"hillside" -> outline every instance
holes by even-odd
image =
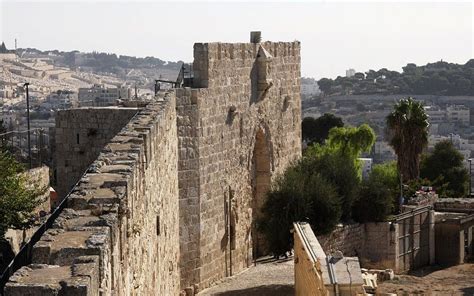
[[[139,58],[134,56],[118,55],[114,53],[107,53],[95,52],[87,53],[76,51],[68,51],[68,52],[53,50],[42,51],[34,48],[29,48],[25,49],[18,49],[17,53],[21,58],[36,57],[46,57],[52,59],[57,66],[64,66],[74,70],[78,68],[94,72],[99,74],[104,73],[108,73],[116,75],[120,77],[125,78],[130,71],[138,69],[147,70],[163,70],[163,72],[171,71],[174,72],[179,71],[182,61],[175,62],[165,61],[158,58],[152,57]]]
[[[96,83],[107,86],[114,86],[127,85],[132,88],[136,86],[140,89],[148,90],[153,89],[154,80],[160,78],[170,80],[175,80],[183,62],[169,62],[153,57],[140,58],[129,56],[95,52],[87,53],[76,51],[65,52],[56,50],[50,50],[44,51],[33,48],[8,50],[3,43],[0,47],[0,89],[6,93],[2,96],[11,99],[4,101],[12,104],[21,99],[17,96],[23,91],[17,87],[26,82],[30,83],[31,95],[38,97],[44,97],[53,92],[60,91],[69,91],[76,92],[79,87],[89,87]]]
[[[420,66],[413,64],[407,64],[401,73],[383,68],[377,71],[369,70],[366,73],[358,72],[352,77],[343,77],[339,76],[335,79],[322,78],[318,81],[318,85],[325,95],[364,94],[406,94],[429,95],[474,95],[474,59],[471,59],[463,65],[441,61]]]

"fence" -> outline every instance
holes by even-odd
[[[35,232],[32,236],[30,240],[21,248],[19,252],[6,268],[1,275],[0,280],[0,296],[4,296],[4,288],[10,277],[19,269],[24,266],[31,264],[33,247],[41,238],[46,231],[51,228],[53,224],[57,217],[61,214],[62,210],[66,207],[68,198],[71,193],[85,174],[86,170],[79,179],[76,184],[66,196],[54,210],[48,218]]]
[[[50,153],[51,149],[49,135],[44,129],[38,128],[30,130],[31,160],[32,168],[42,166],[43,164],[50,165],[51,161]],[[22,131],[12,131],[0,134],[0,147],[4,147],[14,155],[17,161],[27,164],[30,164],[28,148],[28,130],[24,130]]]

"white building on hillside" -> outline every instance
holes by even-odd
[[[426,113],[429,117],[430,124],[438,124],[446,121],[446,112],[447,111],[443,110],[437,106],[425,106],[424,108]]]
[[[346,77],[352,77],[354,76],[356,72],[355,69],[351,69],[353,68],[346,70]]]
[[[362,178],[364,179],[364,180],[368,178],[372,169],[373,158],[359,158],[358,159],[361,163]]]
[[[301,94],[304,95],[317,95],[321,93],[321,92],[317,83],[313,83],[315,84],[301,84]]]
[[[78,101],[81,106],[106,106],[115,105],[118,99],[127,100],[130,98],[130,89],[127,87],[107,88],[102,85],[97,85],[97,84],[90,88],[79,88],[78,95]]]

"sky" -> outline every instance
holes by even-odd
[[[280,41],[301,40],[302,76],[317,78],[344,76],[347,69],[352,68],[362,72],[372,69],[386,68],[401,71],[401,67],[409,63],[420,65],[441,60],[463,64],[474,57],[474,5],[472,1],[454,2],[382,2],[378,1],[362,2],[357,1],[341,2],[332,1],[306,2],[229,2],[169,1],[165,2],[135,1],[30,1],[0,0],[0,41],[4,41],[8,48],[13,48],[15,37],[20,48],[32,47],[44,50],[56,49],[66,51],[76,50],[88,52],[96,51],[144,57],[153,56],[164,60],[192,62],[193,46],[194,42],[249,42],[250,31],[261,31],[263,40]]]

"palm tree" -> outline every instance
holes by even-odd
[[[397,163],[399,171],[402,175],[403,182],[415,179],[419,177],[419,172],[420,156],[428,141],[428,129],[429,125],[428,116],[425,112],[422,103],[417,101],[410,97],[406,99],[402,99],[394,106],[394,110],[387,116],[387,127],[391,145],[398,157]]]

